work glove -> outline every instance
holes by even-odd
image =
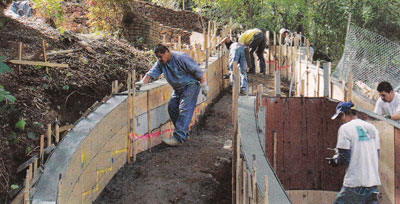
[[[209,89],[208,85],[206,83],[202,83],[201,86],[201,91],[203,95],[207,97],[207,96]]]
[[[336,149],[331,149],[335,151],[335,155],[331,158],[326,158],[326,161],[327,159],[329,165],[334,167],[338,166],[337,161],[337,159],[339,155],[338,149],[334,148]]]
[[[392,119],[391,116],[392,115],[384,115],[384,117],[388,119]]]
[[[144,82],[142,81],[138,81],[140,82],[136,82],[135,85],[136,90],[140,90],[140,89],[144,84]]]

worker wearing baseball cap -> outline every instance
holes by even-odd
[[[378,204],[378,185],[381,185],[378,168],[379,150],[380,148],[379,133],[375,126],[358,118],[352,102],[348,101],[349,102],[340,102],[336,108],[336,112],[331,119],[335,119],[339,116],[344,124],[341,125],[338,131],[338,138],[336,148],[335,147],[336,153],[332,158],[328,158],[329,164],[333,166],[344,165],[348,166],[344,179],[342,188],[335,199],[335,204],[348,204],[352,203],[363,204]]]

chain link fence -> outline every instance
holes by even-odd
[[[376,99],[377,96],[375,91],[378,83],[382,81],[387,81],[392,84],[393,88],[397,91],[400,87],[400,45],[385,38],[377,34],[352,24],[350,24],[346,40],[344,53],[332,76],[341,81],[342,80],[349,81],[350,74],[352,73],[352,79],[355,85],[354,90],[372,99]]]

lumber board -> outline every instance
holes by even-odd
[[[395,129],[395,136],[394,140],[395,150],[395,172],[395,178],[394,176],[395,182],[395,202],[396,204],[400,204],[400,129],[396,128]]]
[[[309,190],[290,190],[286,191],[291,200],[293,204],[331,204],[333,203],[338,192],[333,191],[329,191]]]
[[[48,62],[33,61],[17,60],[9,60],[10,63],[22,65],[28,65],[37,66],[52,67],[67,68],[70,66],[67,64],[52,63]]]
[[[379,169],[380,177],[382,185],[378,188],[382,196],[382,200],[379,200],[383,203],[395,203],[395,178],[395,164],[394,160],[395,156],[394,147],[394,127],[386,122],[382,121],[367,121],[372,123],[379,131],[381,148],[380,150]]]

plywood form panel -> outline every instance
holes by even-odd
[[[379,191],[382,193],[382,200],[379,200],[383,203],[395,203],[395,171],[394,164],[395,166],[394,160],[395,156],[394,147],[394,127],[386,122],[382,121],[376,121],[369,121],[378,129],[380,137],[381,147],[380,151],[379,168],[380,177],[382,184]]]
[[[336,136],[339,125],[339,121],[331,121],[330,118],[335,111],[336,104],[321,98],[268,98],[265,104],[267,105],[266,134],[266,145],[268,159],[273,163],[273,133],[276,129],[278,138],[277,145],[277,167],[276,169],[278,176],[286,189],[311,189],[334,190],[340,190],[342,179],[344,175],[344,168],[333,168],[329,166],[325,160],[325,157],[332,156],[332,152],[326,151],[327,146],[334,147],[336,143]]]
[[[395,202],[396,204],[400,204],[400,130],[396,128],[395,127],[394,133],[395,131],[394,142],[395,160],[395,178],[394,176],[395,182]]]
[[[286,191],[290,198],[293,204],[331,204],[333,203],[338,192],[332,191],[324,191],[304,190],[290,190]]]

